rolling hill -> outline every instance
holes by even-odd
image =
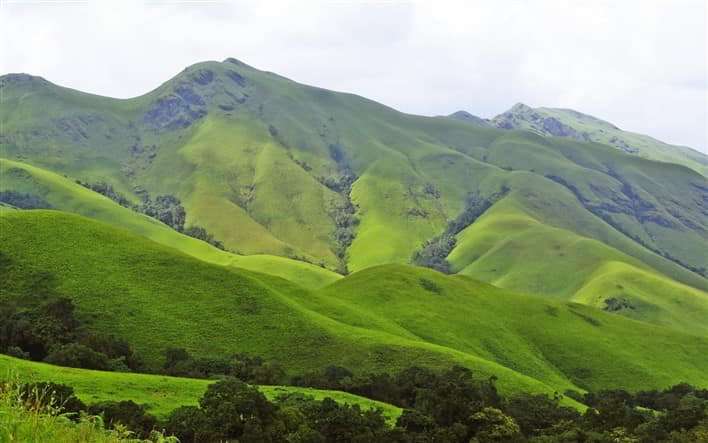
[[[578,304],[510,292],[463,276],[448,276],[431,270],[401,265],[376,266],[353,274],[316,291],[307,290],[279,277],[208,263],[108,224],[58,211],[4,211],[0,216],[0,243],[2,247],[2,298],[43,296],[34,287],[74,299],[80,316],[95,330],[115,334],[127,340],[152,367],[159,365],[166,347],[182,346],[198,357],[243,352],[277,360],[292,374],[337,363],[361,371],[400,369],[412,365],[443,367],[456,363],[471,367],[478,375],[498,377],[501,390],[543,392],[621,387],[635,389],[666,386],[681,380],[704,386],[708,340],[699,329],[693,334],[626,318]]]
[[[387,263],[409,263],[426,242],[444,233],[450,222],[463,219],[474,232],[474,219],[463,218],[471,202],[516,207],[518,217],[529,217],[540,225],[600,243],[610,255],[596,263],[616,260],[704,292],[707,288],[708,220],[706,214],[707,179],[689,168],[638,157],[598,143],[539,136],[533,132],[497,129],[444,117],[432,118],[404,114],[364,98],[303,85],[232,59],[194,64],[147,95],[121,101],[74,91],[25,74],[9,74],[0,79],[2,90],[0,156],[85,182],[106,181],[135,202],[146,195],[174,194],[184,203],[188,224],[202,225],[229,249],[241,252],[238,265],[256,270],[287,268],[292,263],[272,258],[278,256],[313,263],[344,274]],[[500,280],[477,262],[479,245],[473,245],[465,230],[455,233],[456,250],[447,252],[455,270],[518,290],[544,295],[543,287],[555,284],[553,273],[545,272],[526,279],[523,269],[508,271],[515,276]],[[308,267],[298,282],[310,288],[333,281],[338,276]],[[577,269],[577,281],[560,289],[570,299],[585,280],[598,277],[597,266]],[[554,252],[543,247],[529,251],[528,262],[542,262]],[[570,248],[563,253],[573,264],[584,261],[582,251]],[[505,227],[487,217],[490,234]],[[185,250],[196,247],[165,240],[166,244]],[[74,206],[58,204],[55,208],[82,213]],[[5,176],[6,188],[20,187]]]
[[[73,387],[77,396],[87,404],[108,401],[132,400],[136,403],[146,405],[149,412],[159,418],[164,418],[177,407],[185,405],[196,405],[212,380],[182,378],[148,374],[107,372],[63,367],[28,361],[0,355],[0,378],[19,379],[24,382],[47,381],[69,385]],[[329,397],[339,402],[349,404],[357,404],[364,409],[380,408],[389,420],[394,420],[401,414],[401,409],[395,406],[344,392],[288,386],[263,386],[258,387],[270,400],[280,395],[292,393],[304,394],[319,400]]]

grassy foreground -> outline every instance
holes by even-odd
[[[148,411],[159,418],[164,418],[173,410],[182,405],[196,405],[208,386],[213,380],[194,379],[147,374],[107,372],[63,367],[13,358],[0,354],[0,379],[17,379],[23,382],[48,381],[65,384],[74,387],[76,395],[87,404],[105,401],[132,400],[137,403],[147,405]],[[303,394],[319,400],[329,397],[341,403],[358,405],[363,409],[380,408],[387,419],[395,421],[402,411],[398,407],[345,392],[288,386],[259,386],[258,389],[271,401],[284,394]]]

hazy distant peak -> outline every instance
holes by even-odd
[[[456,119],[465,122],[482,126],[491,126],[488,120],[479,117],[468,112],[463,110],[459,110],[449,115],[448,117]]]

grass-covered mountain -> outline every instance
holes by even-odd
[[[507,111],[489,120],[483,120],[464,111],[459,111],[450,115],[456,119],[480,125],[484,125],[506,129],[525,129],[546,136],[553,136],[569,138],[580,141],[591,141],[609,145],[628,153],[655,160],[684,165],[704,175],[708,175],[708,156],[691,148],[667,144],[646,135],[624,131],[611,123],[589,115],[569,109],[551,108],[533,108],[519,102]]]
[[[702,158],[682,149],[635,140],[610,125],[566,111],[535,110],[541,120],[554,117],[569,134],[556,134],[519,107],[510,126],[459,113],[454,118],[411,116],[358,96],[303,85],[232,59],[195,64],[144,96],[121,100],[81,93],[23,73],[0,77],[0,300],[28,300],[50,294],[72,299],[86,328],[126,339],[151,369],[160,368],[166,348],[180,347],[201,358],[244,352],[281,362],[290,375],[337,364],[359,371],[392,371],[413,365],[441,368],[461,364],[484,376],[497,376],[504,390],[539,392],[659,388],[683,381],[706,387],[708,345],[708,186]],[[601,134],[637,147],[641,155],[616,148],[618,142]]]
[[[215,356],[241,352],[277,360],[293,375],[335,363],[362,371],[394,370],[414,365],[440,367],[461,364],[484,376],[496,375],[505,391],[545,392],[621,387],[638,389],[669,385],[682,380],[704,386],[708,339],[699,322],[686,316],[691,332],[629,319],[579,304],[514,293],[462,276],[447,276],[431,270],[401,265],[378,266],[355,273],[319,290],[307,290],[278,277],[204,262],[180,252],[102,222],[55,211],[8,211],[0,215],[2,299],[33,299],[48,293],[73,299],[86,326],[100,333],[114,334],[127,340],[152,368],[160,367],[165,349],[180,346],[199,356]],[[695,309],[705,309],[705,304],[696,303]]]

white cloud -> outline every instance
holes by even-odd
[[[492,116],[519,101],[535,106],[569,107],[604,118],[626,129],[646,133],[670,142],[686,144],[708,152],[708,86],[706,8],[705,0],[640,0],[579,2],[558,0],[526,1],[337,1],[333,2],[315,1],[135,1],[47,2],[2,0],[0,11],[0,72],[29,72],[63,85],[108,96],[129,97],[147,92],[194,62],[233,56],[262,69],[273,71],[304,83],[357,93],[407,112],[434,115],[464,109],[482,116]]]

